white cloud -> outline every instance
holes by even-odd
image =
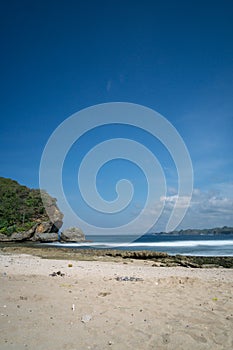
[[[162,196],[160,199],[160,201],[165,202],[165,205],[172,207],[176,204],[176,207],[181,208],[187,207],[188,206],[190,201],[190,197],[186,196],[178,196],[178,194],[174,195],[168,196]]]
[[[226,193],[218,191],[202,191],[196,188],[193,193],[193,197],[190,206],[184,219],[181,225],[183,229],[184,228],[206,228],[226,226],[233,226],[233,198],[231,192],[227,197]]]
[[[227,196],[224,186],[221,184],[221,191],[203,191],[199,189],[194,189],[192,199],[185,216],[183,220],[177,229],[198,228],[207,228],[227,226],[233,226],[233,193],[229,191],[229,196]],[[163,212],[157,223],[151,231],[164,231],[175,204],[178,198],[178,194],[172,194],[160,198],[160,201],[164,201],[165,204]],[[186,206],[189,198],[184,196],[179,198],[178,207],[182,208]],[[155,203],[154,209],[147,212],[148,217],[152,215],[156,216],[158,213],[158,204]],[[226,188],[230,186],[226,184]]]

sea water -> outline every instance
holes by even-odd
[[[85,238],[91,242],[79,243],[52,243],[51,245],[59,247],[64,247],[82,249],[90,248],[130,250],[147,250],[163,252],[173,255],[179,254],[183,255],[204,256],[233,256],[233,234],[207,235],[191,235],[147,234],[140,237],[132,235],[87,235]]]

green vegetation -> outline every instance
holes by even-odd
[[[226,226],[222,227],[218,227],[206,229],[188,229],[176,231],[172,231],[168,233],[164,232],[156,233],[152,233],[155,235],[159,234],[160,235],[168,235],[166,234],[173,235],[200,235],[198,234],[206,235],[210,235],[229,234],[233,234],[233,227],[229,227]]]
[[[48,218],[45,209],[42,202],[40,190],[36,189],[30,189],[17,183],[16,181],[6,178],[0,177],[0,233],[2,233],[10,236],[14,232],[18,232],[28,230],[36,224],[38,219],[44,218],[46,221]],[[44,195],[48,195],[45,192]]]

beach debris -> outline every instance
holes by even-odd
[[[132,282],[143,281],[143,279],[138,277],[131,277],[133,276],[129,277],[128,276],[120,277],[119,276],[115,278],[117,281],[128,281]]]
[[[73,267],[73,264],[69,263],[68,266],[69,267],[71,267],[69,268]]]
[[[232,314],[228,316],[227,315],[226,320],[232,320],[233,318],[233,314]]]
[[[69,288],[72,288],[74,286],[71,284],[64,283],[59,285],[61,287]]]
[[[75,310],[75,304],[72,304],[72,308],[71,308],[74,313]]]
[[[22,296],[20,296],[20,300],[27,300],[29,298]]]
[[[104,297],[111,294],[110,292],[101,292],[97,294],[99,295],[97,296],[101,296]]]
[[[86,314],[81,317],[81,322],[84,323],[88,323],[92,318],[92,316],[88,314]]]
[[[110,339],[108,342],[108,345],[112,345],[113,343]]]
[[[66,275],[60,271],[56,271],[58,272],[54,272],[48,275],[54,277],[56,276],[60,276],[63,277]]]

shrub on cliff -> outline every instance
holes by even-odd
[[[0,177],[0,233],[10,235],[14,232],[24,231],[29,229],[39,221],[43,220],[45,221],[49,220],[42,202],[40,190],[36,189],[29,189],[28,187],[20,185],[19,183],[11,179]],[[55,204],[56,200],[50,197],[48,194],[44,193],[45,196],[48,196],[49,200]]]

